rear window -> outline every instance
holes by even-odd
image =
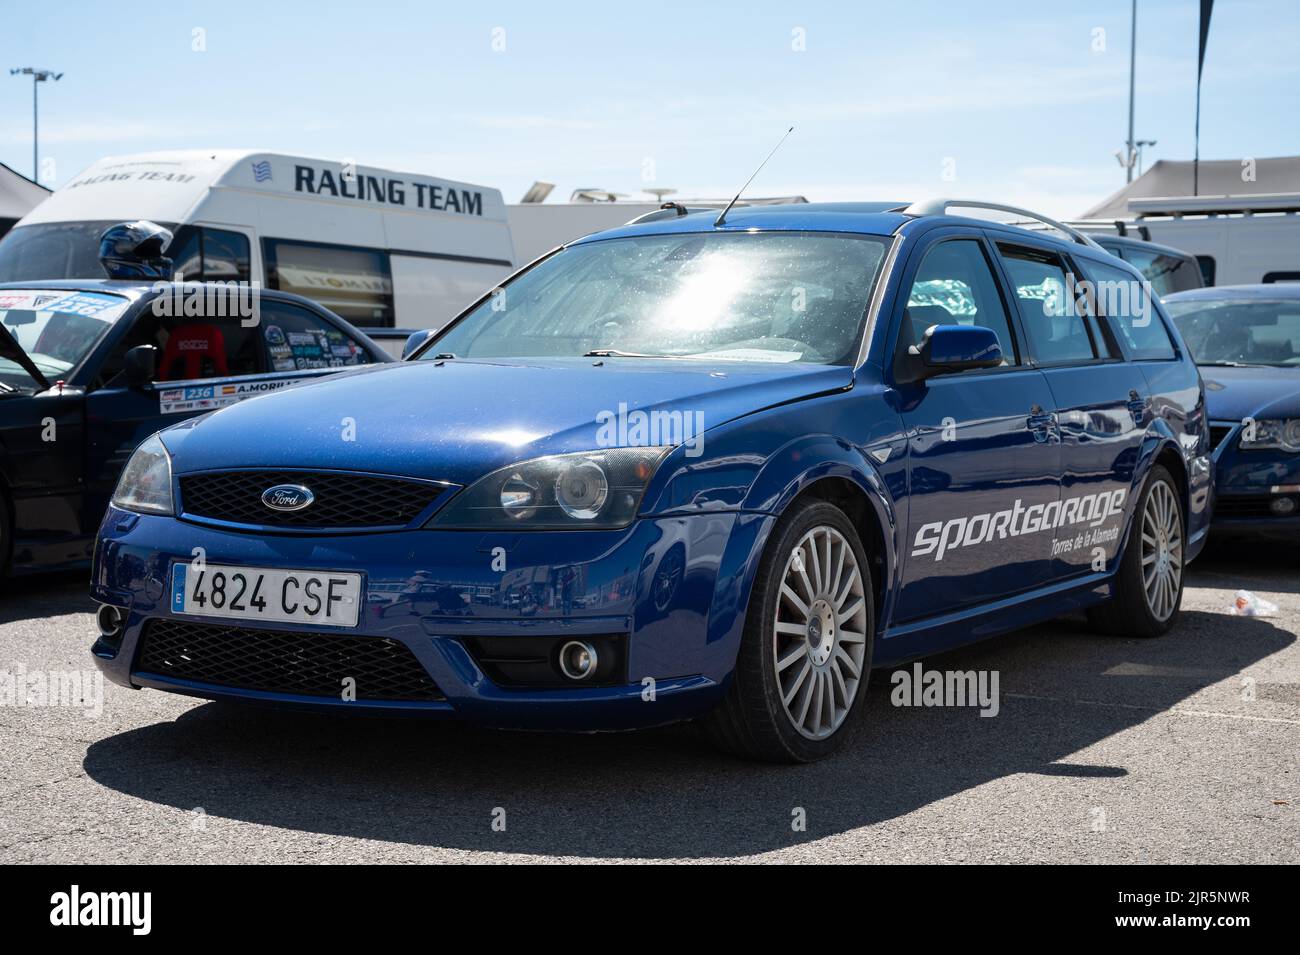
[[[1123,257],[1141,271],[1159,297],[1176,292],[1203,287],[1202,277],[1197,261],[1189,256],[1177,256],[1132,246],[1124,246]]]

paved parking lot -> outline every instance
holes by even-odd
[[[1217,550],[1196,565],[1178,631],[1156,642],[1095,637],[1078,620],[1061,621],[928,661],[927,668],[998,670],[1002,703],[996,718],[981,718],[975,709],[893,707],[887,673],[874,675],[866,716],[838,757],[807,767],[760,767],[717,755],[687,726],[628,735],[569,736],[490,732],[459,726],[290,714],[107,686],[102,716],[90,719],[74,708],[0,706],[0,862],[424,862],[474,860],[748,859],[782,861],[936,862],[1300,862],[1300,564],[1286,548]],[[0,597],[0,671],[87,668],[93,609],[80,576],[10,583]],[[1238,587],[1248,587],[1281,606],[1277,617],[1247,620],[1225,613]]]

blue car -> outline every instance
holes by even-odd
[[[1262,284],[1205,288],[1167,296],[1164,302],[1202,370],[1211,422],[1217,493],[1212,529],[1216,537],[1294,538],[1300,526],[1300,285]]]
[[[300,296],[277,292],[260,293],[257,320],[198,316],[184,306],[218,286],[109,279],[0,284],[0,571],[16,574],[87,566],[96,532],[123,468],[135,447],[158,429],[209,410],[344,368],[389,360],[383,350],[341,318]]]
[[[1064,238],[951,214],[945,201],[910,205],[824,204],[693,212],[681,208],[571,243],[516,274],[398,364],[349,372],[184,422],[147,440],[130,460],[99,532],[91,592],[101,606],[93,656],[111,681],[212,699],[258,701],[336,711],[452,717],[515,728],[624,729],[698,717],[716,742],[748,758],[808,762],[832,751],[861,705],[869,672],[1083,608],[1101,629],[1146,637],[1165,633],[1177,618],[1186,566],[1204,544],[1212,498],[1208,424],[1200,375],[1137,271],[1066,227]],[[1105,281],[1133,291],[1122,311],[1091,291]]]

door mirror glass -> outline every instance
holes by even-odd
[[[407,338],[402,350],[401,356],[404,360],[434,335],[434,329],[425,329],[413,333]]]

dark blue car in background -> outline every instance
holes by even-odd
[[[139,442],[161,428],[195,415],[346,367],[389,360],[380,348],[338,316],[297,295],[259,291],[261,309],[256,321],[185,315],[185,304],[211,286],[107,279],[0,285],[0,568],[15,573],[83,566],[89,561],[94,537],[124,464]]]
[[[1216,537],[1266,536],[1293,539],[1300,526],[1300,284],[1261,284],[1207,288],[1168,296],[1164,302],[1203,371],[1213,439],[1217,494],[1213,523]]]
[[[949,202],[910,205],[818,204],[689,214],[683,209],[569,244],[522,271],[397,365],[352,371],[186,421],[145,441],[130,460],[100,529],[91,584],[101,632],[92,653],[109,678],[123,685],[331,710],[457,717],[504,727],[588,729],[642,727],[697,716],[718,743],[750,758],[805,762],[829,753],[860,706],[869,671],[1083,608],[1106,631],[1155,637],[1176,621],[1186,565],[1203,546],[1212,502],[1209,432],[1201,379],[1181,340],[1135,270],[1064,226],[1065,239],[948,213]]]

